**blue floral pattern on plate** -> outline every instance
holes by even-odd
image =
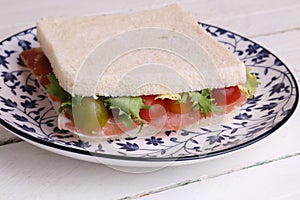
[[[265,137],[273,132],[284,123],[293,113],[297,105],[299,96],[298,89],[295,79],[288,68],[274,55],[258,44],[232,32],[211,25],[201,24],[209,33],[233,52],[248,66],[252,68],[252,72],[256,74],[261,84],[253,99],[249,99],[242,107],[239,114],[230,122],[217,127],[204,127],[194,130],[166,131],[147,138],[130,138],[100,141],[79,138],[71,133],[57,128],[57,115],[48,99],[36,80],[21,60],[19,54],[24,50],[39,46],[36,36],[36,28],[31,28],[10,37],[0,43],[0,119],[2,125],[21,137],[40,146],[56,148],[73,154],[73,157],[79,156],[92,156],[114,159],[141,161],[185,161],[198,160],[227,153],[249,145]]]

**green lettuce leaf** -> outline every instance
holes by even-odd
[[[44,87],[46,87],[46,91],[47,93],[52,95],[58,98],[63,102],[66,102],[70,100],[71,99],[71,95],[67,92],[60,86],[58,81],[54,74],[51,74],[51,73],[47,75],[47,79],[48,78],[50,82],[49,84]]]
[[[239,89],[246,94],[247,94],[248,98],[253,98],[254,93],[255,93],[258,86],[259,85],[261,84],[257,79],[255,75],[250,73],[251,69],[250,68],[246,68],[246,77],[247,81],[243,84],[238,85]]]
[[[72,107],[73,103],[72,105],[72,100],[68,100],[70,101],[62,102],[58,111],[61,113],[66,107]]]
[[[81,105],[81,100],[82,102],[83,97],[79,96],[71,97],[71,94],[70,97],[66,100],[68,101],[61,102],[61,103],[60,107],[58,111],[61,113],[66,107],[70,107],[79,106]]]
[[[199,91],[192,92],[188,92],[188,96],[190,97],[191,104],[192,102],[193,109],[195,112],[199,112],[199,110],[203,115],[205,119],[206,117],[209,112],[214,113],[222,113],[223,111],[223,110],[219,108],[213,103],[213,99],[211,97],[211,90],[207,89],[205,89],[198,92]]]
[[[126,127],[130,128],[130,126],[133,121],[139,123],[141,127],[142,128],[145,123],[143,119],[141,118],[139,114],[141,109],[150,109],[151,107],[144,104],[143,98],[139,97],[114,97],[112,98],[105,98],[103,99],[105,106],[107,106],[112,110],[117,110],[118,112],[118,119],[121,120]]]

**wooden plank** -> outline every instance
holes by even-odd
[[[149,8],[153,8],[176,2],[180,4],[194,15],[201,21],[205,21],[231,29],[249,35],[265,33],[293,27],[297,21],[300,1],[292,0],[282,1],[278,0],[270,1],[258,1],[246,0],[242,2],[237,0],[227,1],[188,0],[169,0],[161,1],[131,0],[125,1],[119,0],[115,0],[113,4],[108,0],[100,1],[94,0],[81,7],[81,1],[73,1],[69,0],[63,1],[56,0],[50,1],[44,1],[30,0],[25,4],[21,4],[17,1],[5,5],[0,15],[0,29],[0,38],[4,38],[27,27],[33,26],[39,17],[53,15],[85,15],[109,13],[124,12],[134,11]],[[273,21],[275,16],[278,23],[269,24],[270,20]],[[296,19],[294,20],[286,20],[288,19]]]
[[[21,141],[21,139],[20,139],[16,136],[2,127],[0,125],[0,146],[3,145],[9,144],[12,143]]]
[[[216,21],[211,20],[212,23],[215,23],[233,30],[250,37],[269,34],[274,33],[279,33],[283,31],[292,30],[296,30],[300,28],[300,17],[299,15],[300,5],[293,7],[289,7],[276,10],[264,13],[263,12],[259,13],[250,14],[245,16],[241,16],[227,19],[214,20]],[[292,18],[294,20],[288,20]]]
[[[157,199],[163,200],[174,199],[178,199],[178,196],[184,197],[188,195],[188,199],[206,199],[221,200],[225,199],[238,200],[242,199],[245,200],[261,199],[284,200],[294,200],[299,199],[300,194],[299,185],[300,173],[294,173],[299,171],[300,156],[295,157],[269,164],[264,165],[230,174],[223,175],[212,179],[204,180],[184,186],[150,195],[140,199],[144,200]]]
[[[241,1],[237,0],[233,0],[229,2],[227,1],[217,1],[197,0],[188,2],[180,1],[184,7],[197,16],[203,20],[209,20],[216,21],[220,20],[229,19],[239,18],[256,14],[263,13],[275,12],[279,10],[297,6],[300,4],[299,0],[289,0],[285,1],[277,0],[255,1],[247,0]]]

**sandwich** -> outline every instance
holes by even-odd
[[[206,32],[191,15],[176,4],[161,8],[125,14],[94,16],[66,17],[48,17],[40,19],[37,23],[37,37],[41,47],[21,52],[21,57],[48,95],[58,113],[58,127],[80,135],[98,137],[118,137],[132,132],[134,137],[152,128],[159,131],[164,130],[177,130],[193,126],[199,128],[204,125],[203,120],[214,119],[221,123],[237,114],[241,105],[249,98],[253,96],[259,83],[256,78],[244,64],[223,45],[219,43]]]

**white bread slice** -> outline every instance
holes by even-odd
[[[137,96],[149,94],[155,94],[176,93],[199,90],[207,88],[221,88],[242,83],[246,81],[245,70],[244,64],[223,45],[214,40],[189,14],[177,5],[175,4],[158,9],[137,12],[135,13],[99,16],[63,17],[49,17],[39,20],[37,24],[37,37],[45,54],[50,61],[54,72],[59,81],[61,86],[72,95],[92,96],[96,95],[103,96]],[[160,49],[141,49],[124,54],[113,61],[107,66],[104,74],[99,75],[99,81],[95,83],[89,80],[89,75],[94,75],[94,71],[90,71],[86,78],[77,85],[78,78],[86,61],[99,45],[118,35],[131,31],[143,29],[144,28],[153,28],[167,30],[182,34],[193,41],[204,50],[198,53],[202,63],[195,63],[202,66],[199,72],[191,63],[179,56]],[[166,34],[162,39],[168,40],[170,37]],[[150,64],[155,64],[156,66],[149,67]],[[76,84],[76,92],[74,89]]]

